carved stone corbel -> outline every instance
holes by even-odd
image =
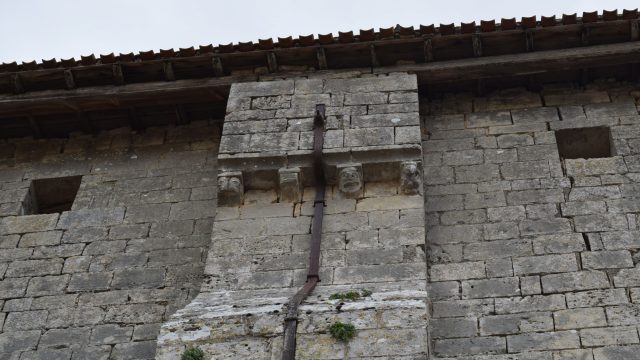
[[[421,165],[419,161],[405,161],[400,164],[400,193],[407,195],[414,195],[422,193],[422,178]]]
[[[227,172],[218,174],[218,202],[219,206],[239,206],[243,204],[244,190],[243,177],[242,172]]]
[[[348,198],[357,198],[362,197],[363,191],[363,173],[361,164],[343,164],[341,165],[337,165],[338,183],[338,189],[342,195]]]
[[[279,180],[279,196],[280,202],[287,202],[296,203],[301,201],[302,195],[302,186],[300,176],[300,168],[281,168],[278,170]]]

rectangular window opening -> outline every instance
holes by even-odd
[[[601,158],[610,157],[615,154],[612,144],[610,130],[608,127],[589,127],[585,128],[563,129],[554,131],[560,157],[566,159],[575,159],[582,158],[586,159],[593,158]]]
[[[58,213],[71,210],[74,201],[81,183],[82,176],[65,177],[41,179],[33,180],[26,199],[23,204],[23,215]]]

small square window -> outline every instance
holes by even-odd
[[[555,131],[556,140],[560,157],[565,159],[592,158],[598,158],[611,157],[613,153],[610,131],[609,127],[588,127],[586,128],[564,129]]]
[[[74,201],[80,185],[82,176],[72,176],[66,177],[42,179],[33,180],[23,206],[23,214],[41,214],[58,213],[71,210]]]

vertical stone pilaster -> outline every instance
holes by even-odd
[[[164,324],[159,343],[158,359],[169,359],[176,356],[188,345],[198,345],[209,355],[215,354],[232,359],[280,359],[285,305],[306,279],[314,201],[313,144],[312,124],[316,104],[325,104],[327,115],[324,137],[324,156],[327,185],[321,253],[320,284],[300,308],[297,341],[297,357],[303,359],[383,356],[392,357],[424,357],[427,352],[426,264],[423,198],[421,191],[421,152],[416,77],[402,74],[365,78],[280,80],[269,82],[234,84],[231,91],[218,160],[221,171],[218,205],[205,271],[206,280],[198,297]],[[329,325],[338,321],[356,325],[356,337],[347,343],[333,340],[328,333]],[[341,300],[335,298],[350,292],[359,293],[359,299]]]

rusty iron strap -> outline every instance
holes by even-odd
[[[313,165],[315,180],[316,193],[314,203],[314,211],[311,235],[309,265],[306,283],[293,297],[289,302],[287,308],[287,313],[284,322],[284,347],[282,355],[282,360],[294,360],[296,348],[296,335],[298,319],[298,307],[307,297],[313,290],[319,281],[319,264],[321,237],[325,197],[325,190],[326,184],[323,163],[323,152],[325,113],[325,104],[320,104],[316,106],[316,113],[314,119],[314,136]]]

